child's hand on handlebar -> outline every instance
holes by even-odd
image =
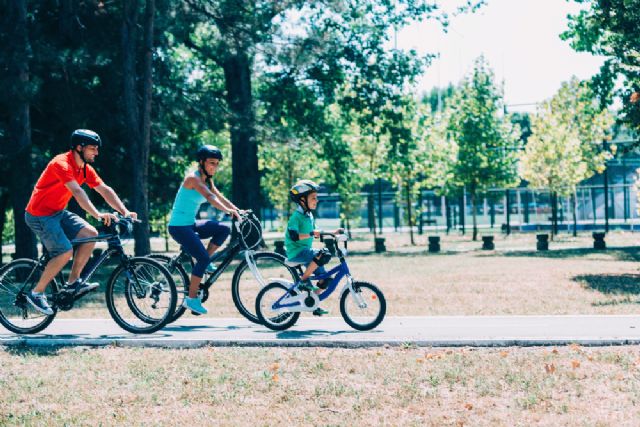
[[[344,234],[345,233],[345,229],[343,228],[339,228],[337,229],[332,233],[338,235],[340,234]]]
[[[313,230],[312,235],[315,238],[320,238],[322,231],[320,230]]]

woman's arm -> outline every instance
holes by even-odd
[[[224,204],[230,209],[237,211],[239,211],[239,209],[220,192],[214,184],[212,190],[212,191],[215,196]]]
[[[236,216],[239,220],[239,215],[236,209],[230,208],[219,199],[201,180],[194,177],[190,177],[185,180],[186,187],[194,189],[203,196],[204,196],[208,203],[209,203],[216,208],[230,215]]]

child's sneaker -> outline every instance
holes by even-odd
[[[202,306],[201,300],[197,297],[193,298],[187,297],[185,297],[183,304],[183,306],[189,309],[193,312],[199,314],[205,314],[208,312],[207,309]]]
[[[322,316],[328,314],[330,312],[320,307],[317,307],[312,313],[313,315],[318,316]]]
[[[311,281],[307,279],[308,280],[302,281],[298,281],[296,285],[298,290],[302,291],[315,292],[321,289],[311,283]]]

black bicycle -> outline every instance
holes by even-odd
[[[177,302],[177,293],[175,283],[171,275],[163,265],[155,260],[144,257],[131,257],[125,254],[120,238],[124,234],[131,233],[133,226],[133,219],[121,217],[106,228],[106,232],[95,237],[76,239],[71,242],[75,245],[90,242],[107,241],[108,247],[92,264],[83,271],[80,279],[86,282],[100,266],[110,259],[117,259],[118,263],[109,278],[105,290],[107,307],[114,321],[126,331],[134,333],[152,333],[162,328],[170,321]],[[36,285],[49,259],[46,250],[39,260],[27,259],[16,259],[0,269],[0,323],[10,331],[20,334],[32,334],[44,330],[53,320],[59,310],[64,311],[71,310],[76,300],[81,298],[64,288],[64,280],[61,272],[52,280],[47,288],[46,294],[54,313],[49,316],[38,311],[27,301],[26,296]]]
[[[255,251],[263,244],[261,223],[251,210],[241,212],[240,220],[232,219],[232,235],[229,244],[222,250],[216,253],[212,259],[216,267],[214,272],[206,275],[199,289],[199,296],[204,303],[209,297],[209,290],[236,258],[241,259],[234,272],[231,285],[231,293],[234,304],[239,312],[246,318],[252,322],[259,323],[255,308],[255,299],[260,291],[266,284],[280,281],[284,283],[295,282],[297,278],[297,274],[294,268],[287,266],[285,257],[275,252],[263,251]],[[182,303],[188,294],[189,286],[189,275],[186,271],[193,266],[193,261],[190,255],[181,249],[180,253],[172,257],[160,254],[151,254],[147,256],[162,262],[173,276],[178,290],[178,304],[175,312],[170,322],[177,320],[186,310]]]

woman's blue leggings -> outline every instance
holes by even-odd
[[[217,246],[221,246],[229,235],[230,231],[229,227],[221,224],[214,220],[197,220],[194,225],[186,226],[169,226],[168,230],[173,239],[181,245],[186,252],[196,259],[196,263],[193,268],[192,274],[197,277],[202,278],[205,270],[211,260],[206,249],[202,243],[201,239],[211,238],[210,242]]]

